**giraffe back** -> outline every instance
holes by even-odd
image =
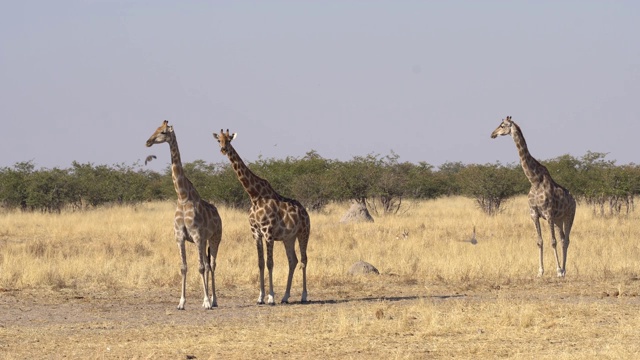
[[[274,240],[282,240],[308,235],[310,231],[310,221],[309,216],[306,210],[298,201],[281,197],[280,199],[264,198],[259,199],[252,204],[249,216],[250,223],[254,231],[258,231],[264,235],[271,234]]]
[[[550,218],[560,220],[575,216],[576,201],[567,189],[553,181],[547,172],[542,182],[531,187],[528,197],[530,208],[546,220]]]
[[[175,214],[174,223],[177,230],[184,230],[188,240],[193,242],[193,237],[197,232],[201,239],[221,238],[222,225],[220,216],[216,207],[205,200],[199,199],[196,201],[188,201],[184,202],[178,201]]]

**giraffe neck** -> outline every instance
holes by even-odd
[[[246,165],[230,143],[227,152],[228,157],[236,174],[238,179],[249,196],[252,203],[262,198],[262,199],[266,198],[281,199],[280,195],[275,192],[267,180],[261,178],[254,174]]]
[[[168,142],[170,147],[171,159],[172,163],[171,167],[173,184],[178,197],[178,202],[184,202],[188,200],[192,194],[192,185],[185,175],[182,165],[176,137],[174,133]]]
[[[544,170],[544,168],[529,152],[525,139],[519,126],[513,123],[512,137],[515,143],[520,157],[521,165],[526,176],[532,185],[536,185],[542,182]]]

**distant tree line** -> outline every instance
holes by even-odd
[[[353,200],[364,204],[373,212],[379,214],[393,214],[402,211],[405,200],[432,199],[444,196],[461,195],[474,199],[479,208],[490,215],[499,213],[505,201],[516,195],[527,194],[530,186],[518,163],[507,165],[497,163],[465,165],[459,162],[448,162],[437,168],[425,162],[415,163],[401,162],[397,154],[357,156],[349,161],[327,160],[314,151],[309,151],[303,158],[261,159],[247,164],[257,175],[267,179],[281,195],[299,200],[310,210],[319,210],[332,201]],[[70,168],[37,169],[31,160],[0,169],[0,206],[7,209],[19,209],[26,211],[59,212],[64,209],[81,210],[108,204],[134,204],[142,202],[175,198],[169,166],[163,173],[148,170],[138,163],[131,165],[119,164],[110,166],[73,162]],[[640,166],[633,164],[618,166],[603,153],[589,152],[580,158],[564,155],[544,162],[555,181],[569,189],[578,200],[592,207],[594,215],[605,216],[631,212],[634,208],[633,198],[640,192]],[[186,173],[202,197],[215,203],[235,207],[249,207],[249,200],[229,163],[210,163],[198,160],[183,164]]]

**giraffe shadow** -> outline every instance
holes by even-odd
[[[466,297],[466,294],[454,294],[452,295],[426,295],[404,296],[388,297],[384,296],[376,297],[368,297],[348,299],[335,299],[315,300],[311,300],[303,303],[299,302],[294,303],[290,303],[290,305],[329,305],[356,302],[378,302],[385,301],[390,302],[407,301],[424,299],[439,300],[446,300]]]
[[[385,296],[373,297],[367,297],[344,299],[333,299],[313,300],[309,300],[305,302],[295,301],[286,303],[268,304],[261,304],[257,305],[254,303],[248,304],[238,304],[231,306],[235,308],[253,308],[257,306],[260,307],[268,308],[276,306],[297,306],[320,305],[334,305],[363,302],[380,302],[384,301],[389,302],[394,302],[418,300],[422,299],[427,300],[440,300],[442,301],[447,300],[464,298],[468,296],[464,294],[453,294],[451,295],[424,295],[402,296],[395,296],[389,297]]]

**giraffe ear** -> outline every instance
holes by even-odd
[[[213,135],[214,138],[218,140],[219,140],[219,138],[218,134],[214,132]]]
[[[230,140],[232,140],[236,138],[237,134],[238,133],[234,133],[230,136]]]

